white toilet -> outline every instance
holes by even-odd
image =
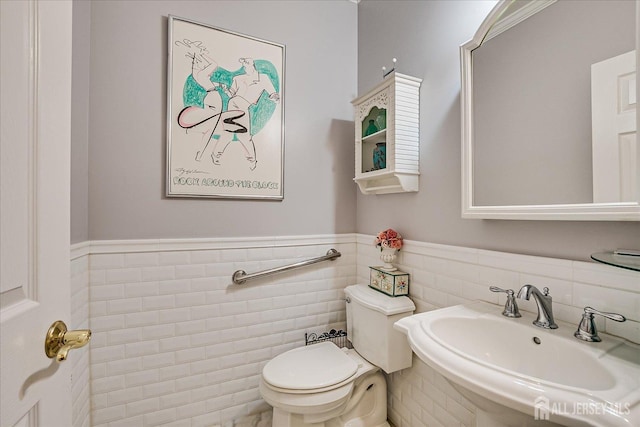
[[[277,356],[266,364],[262,372],[260,391],[263,399],[273,407],[273,427],[388,427],[386,381],[380,369],[390,373],[412,366],[412,352],[404,335],[392,328],[396,321],[413,313],[415,306],[408,297],[389,297],[364,285],[353,285],[345,288],[347,320],[347,334],[355,349],[338,348],[334,343],[327,342],[294,349]]]

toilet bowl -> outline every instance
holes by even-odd
[[[324,425],[329,426],[339,426],[341,421],[346,422],[355,418],[361,418],[364,422],[358,425],[376,427],[387,427],[386,418],[386,385],[384,377],[379,368],[369,363],[353,349],[341,349],[328,341],[315,345],[295,349],[277,356],[265,366],[260,385],[260,391],[265,401],[274,407],[273,426],[316,426],[336,418],[342,418]],[[368,404],[366,409],[357,405],[365,397],[379,405]],[[384,411],[376,410],[383,407]],[[352,409],[359,408],[359,412]]]
[[[411,366],[411,350],[403,336],[392,328],[394,322],[413,313],[415,307],[408,297],[391,298],[365,286],[355,285],[344,289],[347,296],[347,324],[354,349],[339,348],[330,341],[294,349],[279,355],[267,363],[263,369],[260,384],[260,392],[265,401],[273,407],[273,427],[342,427],[349,426],[388,427],[386,382],[382,370],[388,373]],[[366,357],[358,353],[358,344],[367,353]],[[373,342],[363,343],[364,338]]]

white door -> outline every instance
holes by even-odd
[[[636,141],[636,52],[632,51],[592,65],[592,120],[593,196],[595,203],[616,202],[628,202],[640,200],[640,170],[639,151]]]
[[[72,5],[69,1],[0,0],[0,97],[1,101],[0,182],[0,427],[24,426],[71,427],[70,362],[59,363],[45,356],[44,339],[49,326],[56,320],[69,321],[70,315],[70,224],[70,130]]]

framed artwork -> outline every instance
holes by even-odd
[[[170,15],[168,21],[167,116],[167,165],[166,196],[171,197],[203,197],[212,198],[283,199],[284,143],[284,74],[285,46],[279,44],[232,32]]]

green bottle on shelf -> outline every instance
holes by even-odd
[[[375,124],[373,119],[371,119],[365,131],[365,135],[363,136],[367,136],[375,133],[378,132],[378,129],[376,125]]]

